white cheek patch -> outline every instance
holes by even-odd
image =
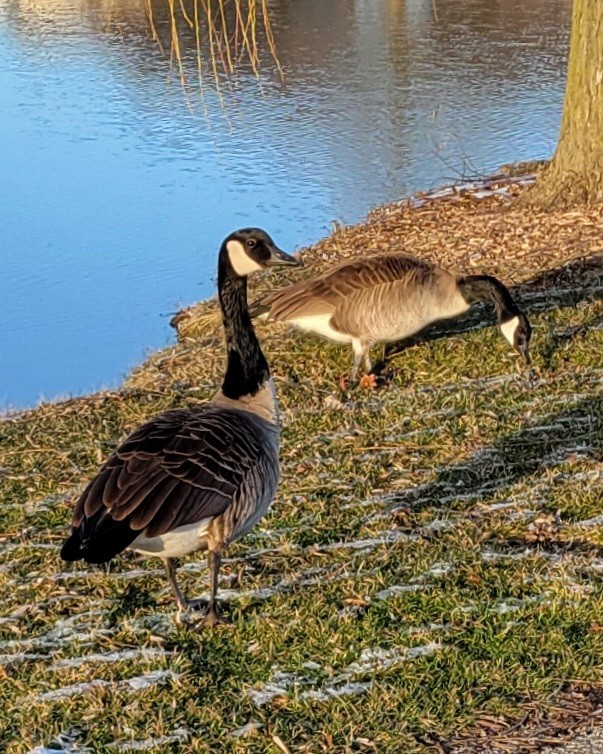
[[[230,262],[236,274],[243,277],[262,269],[260,265],[248,255],[242,243],[237,240],[230,240],[227,244],[227,249]]]
[[[516,316],[510,320],[501,324],[500,328],[506,340],[514,347],[514,336],[517,329],[519,325],[519,318]]]

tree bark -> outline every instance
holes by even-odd
[[[565,99],[559,138],[555,154],[550,164],[541,171],[534,187],[524,195],[526,203],[548,206],[558,203],[596,202],[603,201],[603,0],[574,0]]]

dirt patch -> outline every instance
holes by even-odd
[[[546,748],[563,746],[581,733],[592,731],[596,724],[600,723],[603,710],[603,686],[591,686],[571,685],[558,693],[550,702],[523,704],[521,715],[512,720],[488,715],[478,717],[475,725],[447,742],[432,742],[434,750],[450,754],[534,754]]]

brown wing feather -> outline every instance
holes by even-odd
[[[262,420],[250,414],[207,406],[195,411],[176,410],[165,413],[139,428],[116,450],[85,490],[75,507],[72,524],[74,529],[104,509],[113,521],[126,521],[131,529],[144,530],[147,536],[156,536],[176,527],[222,513],[228,508],[249,471],[263,454],[261,432],[256,424]]]
[[[307,281],[300,281],[268,295],[261,302],[262,307],[269,307],[268,318],[278,321],[284,321],[304,316],[334,313],[344,300],[351,295],[367,292],[378,286],[399,281],[420,284],[433,275],[437,269],[432,263],[405,254],[392,254],[357,260],[340,265],[321,277]]]
[[[441,294],[443,284],[450,275],[444,270],[428,263],[417,265],[404,269],[394,278],[372,275],[371,284],[353,289],[347,296],[342,298],[329,323],[334,329],[361,339],[378,341],[399,321],[413,312],[413,308],[421,306],[421,302],[429,299],[434,293]]]

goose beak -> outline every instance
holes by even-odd
[[[299,267],[303,266],[303,262],[293,256],[286,253],[275,246],[270,246],[270,256],[266,263],[266,266],[271,267]]]
[[[529,345],[527,341],[523,342],[516,346],[516,349],[520,355],[521,355],[525,362],[526,367],[530,367],[531,361],[529,350]]]

